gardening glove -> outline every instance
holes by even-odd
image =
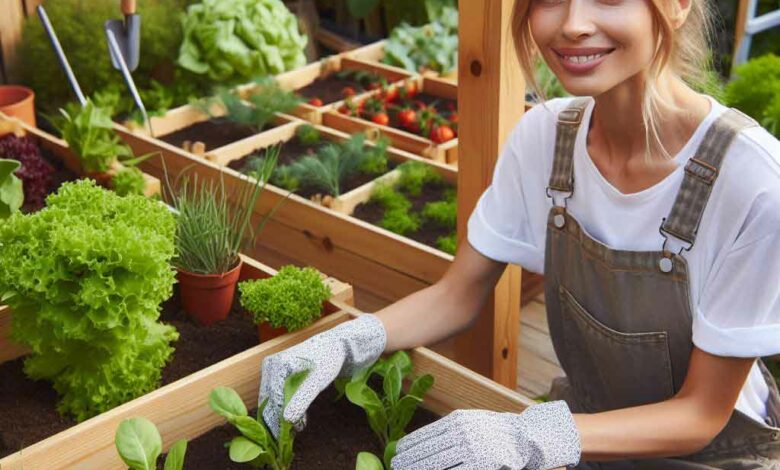
[[[339,376],[346,377],[374,363],[384,351],[386,343],[386,332],[383,324],[379,318],[370,314],[364,314],[359,317],[313,337],[288,349],[267,357],[263,360],[259,400],[260,405],[266,399],[269,399],[262,416],[274,436],[279,437],[280,417],[293,424],[298,431],[302,430],[305,425],[305,413],[318,394],[326,388]],[[284,408],[284,384],[288,376],[308,369],[310,373]]]
[[[474,410],[459,410],[402,438],[397,445],[396,455],[392,460],[392,470],[443,470],[447,469],[480,470],[543,470],[578,464],[581,452],[579,435],[572,416],[565,402],[559,401],[530,406],[521,414]]]

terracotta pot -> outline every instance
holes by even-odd
[[[207,326],[217,321],[224,320],[228,315],[232,306],[236,285],[238,281],[243,261],[239,260],[238,264],[226,273],[215,275],[205,275],[190,273],[179,269],[177,277],[179,283],[181,299],[184,310],[201,324]]]
[[[15,85],[2,85],[0,88],[0,111],[9,116],[18,118],[32,127],[36,127],[36,123],[34,103],[34,91],[26,87]]]

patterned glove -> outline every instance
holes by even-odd
[[[328,331],[324,332],[288,349],[267,357],[263,360],[259,398],[259,404],[268,397],[268,403],[263,414],[264,420],[274,435],[278,438],[280,416],[294,424],[297,430],[301,430],[305,425],[305,415],[308,408],[320,392],[326,388],[339,376],[350,376],[355,372],[374,363],[384,351],[386,343],[386,332],[380,318],[370,314],[364,314],[355,320],[344,323]],[[284,384],[287,377],[303,370],[310,370],[309,375],[291,399],[286,408],[282,411],[284,400]]]
[[[565,402],[559,401],[531,406],[521,414],[505,413],[477,410],[459,410],[402,438],[398,443],[396,456],[392,460],[392,470],[443,470],[447,469],[480,470],[543,470],[578,464],[581,454],[579,435],[572,416]]]

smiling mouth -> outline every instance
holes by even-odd
[[[598,53],[594,54],[580,55],[568,55],[562,54],[557,51],[553,50],[553,52],[565,61],[575,64],[585,64],[599,59],[613,52],[615,50],[614,48]]]

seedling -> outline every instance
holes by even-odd
[[[121,459],[132,470],[157,470],[157,461],[162,452],[162,439],[155,425],[151,422],[144,418],[130,418],[121,422],[115,434],[115,445]],[[164,470],[179,470],[183,468],[187,445],[187,440],[178,440],[169,450],[165,461]]]
[[[18,170],[21,165],[17,160],[0,159],[0,219],[4,219],[9,217],[20,209],[24,201],[22,182],[19,178],[14,175],[14,172]]]
[[[236,437],[226,444],[229,449],[230,460],[237,463],[246,463],[256,468],[267,466],[274,470],[289,470],[293,459],[294,431],[292,424],[281,418],[279,439],[275,440],[272,434],[263,421],[263,412],[268,402],[267,398],[261,404],[258,410],[256,419],[249,416],[247,409],[237,392],[229,387],[218,387],[210,393],[210,405],[213,411],[225,418],[241,432],[242,436]],[[284,406],[286,406],[310,372],[306,370],[290,375],[285,382],[284,391]]]
[[[229,90],[223,89],[217,92],[216,97],[203,100],[195,105],[200,109],[212,117],[216,117],[213,113],[213,106],[216,105],[225,111],[225,117],[232,122],[249,127],[259,132],[265,128],[275,117],[277,113],[286,113],[295,107],[303,101],[293,93],[282,90],[273,79],[262,79],[256,81],[257,87],[246,100]]]

